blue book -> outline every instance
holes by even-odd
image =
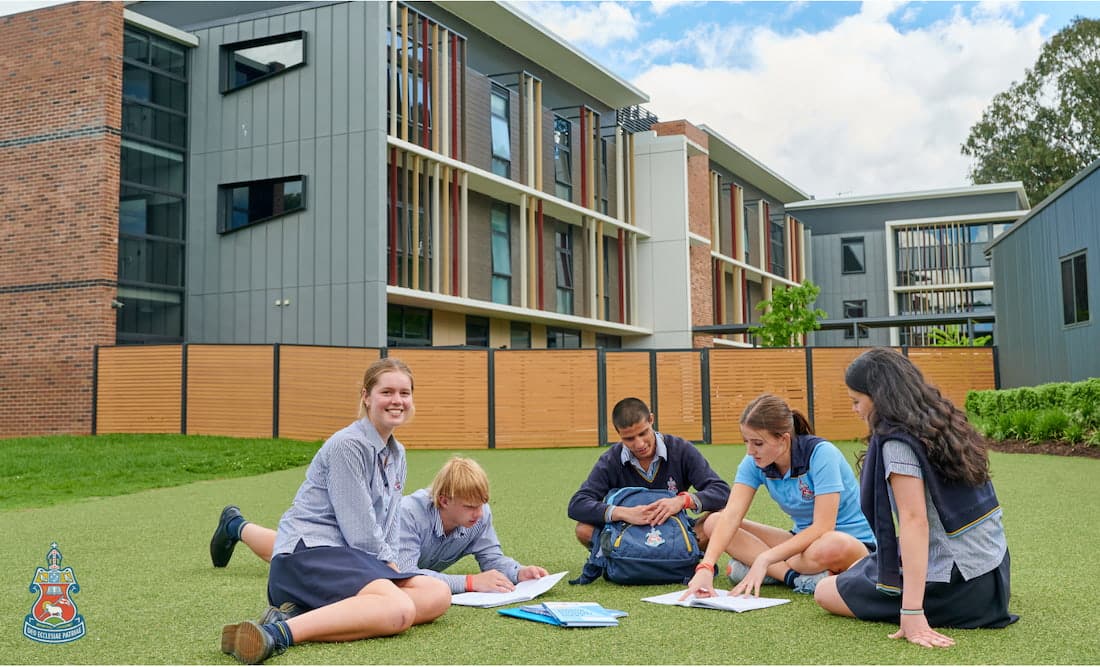
[[[608,610],[597,603],[589,602],[546,602],[542,605],[563,627],[596,627],[617,626],[619,622],[614,610]]]

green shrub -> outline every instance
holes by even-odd
[[[1075,423],[1071,422],[1065,429],[1063,433],[1063,438],[1069,442],[1074,443],[1082,443],[1085,439],[1087,429],[1079,423]]]
[[[1007,429],[1008,437],[1016,438],[1025,440],[1030,438],[1035,420],[1037,415],[1035,411],[1031,410],[1015,410],[1007,413],[1008,428]]]
[[[1035,415],[1031,429],[1030,438],[1037,441],[1052,440],[1060,439],[1070,424],[1070,419],[1061,409],[1052,408],[1038,411]]]

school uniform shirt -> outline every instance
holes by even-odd
[[[273,555],[293,553],[300,539],[308,547],[328,546],[357,548],[385,562],[396,562],[402,491],[407,476],[407,465],[404,448],[392,435],[385,443],[368,418],[363,418],[332,435],[320,448],[306,471],[306,478],[300,487],[291,506],[280,519]]]
[[[483,505],[481,519],[470,528],[458,526],[448,534],[444,532],[438,508],[432,503],[429,489],[421,489],[403,498],[401,504],[402,526],[399,534],[398,565],[401,570],[431,576],[448,584],[453,594],[465,592],[466,574],[446,574],[442,572],[466,555],[474,555],[481,571],[494,569],[505,575],[513,583],[517,583],[520,563],[504,555],[498,538],[492,525],[491,511],[488,504]]]
[[[818,494],[840,493],[840,500],[835,529],[853,536],[862,543],[875,544],[874,534],[861,508],[859,486],[851,467],[840,450],[831,443],[815,436],[799,435],[792,442],[791,454],[792,466],[781,476],[774,464],[764,469],[759,468],[751,456],[746,456],[739,465],[734,482],[758,489],[762,483],[782,510],[790,516],[794,523],[792,532],[799,533],[813,523],[814,500]]]
[[[620,442],[611,447],[599,457],[588,477],[571,499],[568,506],[568,516],[575,521],[600,526],[608,522],[613,507],[603,501],[607,493],[613,489],[628,487],[642,487],[652,489],[666,489],[675,494],[693,489],[692,500],[696,512],[721,510],[729,499],[730,487],[712,468],[701,452],[691,443],[679,437],[655,432],[656,442],[655,457],[648,470],[640,470],[636,457]]]

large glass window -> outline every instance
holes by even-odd
[[[848,320],[866,317],[866,312],[867,300],[845,300],[843,303],[843,317]],[[858,338],[867,338],[869,334],[866,328],[859,327]],[[854,337],[852,328],[846,328],[843,336],[847,339],[853,339]]]
[[[218,232],[225,233],[305,209],[304,176],[298,175],[290,177],[223,185],[219,185],[219,210]]]
[[[1069,325],[1085,322],[1090,319],[1088,299],[1086,253],[1082,252],[1061,260],[1061,272],[1063,315],[1064,324]]]
[[[491,294],[493,302],[503,304],[511,304],[511,256],[510,233],[510,219],[509,208],[506,204],[494,203],[491,212],[492,262],[492,277]]]
[[[769,269],[771,273],[781,276],[786,276],[786,265],[785,261],[786,257],[785,226],[782,221],[774,220],[769,222],[770,261],[771,265]]]
[[[595,341],[596,348],[611,349],[622,349],[622,340],[620,336],[618,336],[607,334],[596,334]]]
[[[572,201],[572,182],[571,145],[572,125],[570,121],[559,116],[554,116],[554,152],[555,192],[556,196],[567,201]]]
[[[289,33],[222,45],[222,92],[227,93],[301,66],[305,63],[305,34],[302,30]]]
[[[842,264],[842,274],[860,274],[865,273],[865,255],[864,240],[862,236],[857,238],[841,238]]]
[[[579,349],[581,346],[581,336],[579,330],[553,327],[547,327],[547,348],[552,349]]]
[[[387,311],[387,347],[424,347],[431,346],[432,330],[432,314],[430,310],[397,304],[389,304]]]
[[[490,114],[492,157],[492,173],[504,177],[510,177],[511,154],[510,149],[510,95],[508,89],[493,83],[490,96]]]
[[[122,77],[122,112],[118,234],[117,299],[122,305],[116,316],[116,339],[118,343],[175,342],[183,340],[185,273],[185,226],[188,70],[186,47],[128,24],[124,30]]]
[[[557,312],[565,314],[573,314],[573,297],[574,293],[573,274],[573,246],[572,227],[563,224],[555,233],[556,273],[556,292]]]

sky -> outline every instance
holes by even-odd
[[[817,198],[871,195],[967,186],[971,161],[959,149],[994,96],[1022,79],[1038,57],[1042,44],[1077,17],[1100,18],[1100,2],[710,2],[683,0],[569,2],[534,0],[509,3],[651,97],[647,107],[662,120],[686,119],[697,125],[705,124],[802,191]]]
[[[1088,2],[907,2],[876,0],[869,2],[704,2],[695,0],[601,1],[515,0],[509,3],[651,97],[646,107],[663,120],[684,119],[710,127],[802,191],[817,198],[882,194],[966,186],[971,160],[959,150],[994,95],[1022,79],[1037,58],[1043,43],[1078,16],[1100,19],[1100,0]],[[0,15],[54,3],[40,0],[0,0]]]

